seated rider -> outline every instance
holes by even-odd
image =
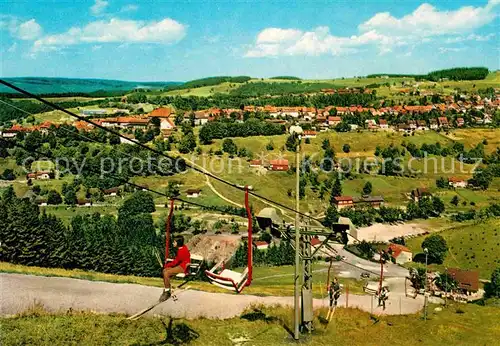
[[[335,306],[336,308],[339,297],[341,293],[341,288],[338,282],[338,278],[334,278],[334,279],[328,287],[330,300],[330,307]]]
[[[184,244],[184,239],[181,235],[174,240],[173,245],[177,250],[177,254],[174,260],[164,264],[163,274],[164,286],[165,288],[159,300],[161,302],[167,300],[171,295],[171,290],[170,277],[180,273],[184,273],[187,274],[190,261],[190,253],[188,249]]]

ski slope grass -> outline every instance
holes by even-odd
[[[439,265],[434,264],[430,265],[430,270],[444,270],[444,268],[459,268],[479,271],[480,278],[489,280],[492,272],[496,268],[500,267],[500,220],[491,219],[484,222],[458,224],[453,227],[438,233],[446,240],[449,250],[443,264]],[[407,245],[415,255],[422,252],[421,245],[426,236],[409,239]]]
[[[203,319],[191,320],[162,318],[142,318],[136,321],[127,321],[123,315],[99,315],[88,313],[69,312],[65,314],[48,314],[41,305],[34,308],[18,316],[0,319],[2,326],[2,344],[6,346],[26,344],[51,346],[72,344],[87,345],[139,345],[184,344],[209,346],[242,345],[288,345],[294,342],[289,332],[293,328],[293,309],[280,307],[266,308],[255,307],[239,317],[226,320],[215,320]],[[403,346],[464,345],[494,345],[500,337],[500,332],[496,316],[500,313],[500,309],[495,307],[458,304],[449,305],[438,312],[431,305],[428,319],[423,321],[420,314],[401,316],[373,317],[359,310],[341,308],[337,309],[330,324],[322,326],[318,321],[318,316],[325,316],[327,311],[321,310],[315,312],[315,331],[311,334],[302,336],[301,344],[322,346],[331,345],[354,345],[352,346],[394,344]]]
[[[131,283],[149,286],[159,287],[163,287],[163,281],[161,277],[144,277],[110,274],[87,271],[76,269],[70,270],[59,268],[46,268],[31,266],[26,266],[4,262],[0,262],[0,272],[42,276],[53,277],[66,277],[94,281],[100,281],[118,283]],[[251,286],[247,287],[241,294],[255,295],[260,296],[292,296],[294,288],[293,274],[294,270],[294,266],[285,266],[275,267],[261,266],[253,268],[253,274],[254,280]],[[315,271],[313,279],[313,293],[315,298],[327,298],[325,290],[327,277],[327,266],[316,263],[313,268]],[[339,278],[340,283],[346,287],[348,286],[350,294],[363,294],[363,287],[366,281],[346,278]],[[228,291],[210,284],[208,281],[193,281],[189,285],[192,289],[210,292],[228,293]],[[178,280],[174,280],[173,285],[179,284],[183,281]],[[243,271],[237,268],[236,271]]]

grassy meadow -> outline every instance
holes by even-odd
[[[130,283],[156,287],[163,287],[163,281],[161,277],[142,277],[110,274],[80,270],[76,269],[69,270],[60,268],[45,268],[15,264],[4,262],[0,262],[0,272],[53,277],[64,277],[95,281],[99,281],[117,283]],[[251,286],[245,288],[241,294],[263,296],[293,296],[294,288],[294,266],[281,266],[277,267],[261,266],[255,266],[253,269],[253,280]],[[328,271],[328,266],[322,262],[316,262],[313,266],[314,273],[313,280],[313,294],[315,298],[327,298],[326,286]],[[339,278],[339,282],[345,287],[349,287],[350,294],[362,294],[365,280],[361,280],[346,278]],[[227,293],[228,291],[213,285],[206,281],[194,281],[189,284],[191,289],[209,292]],[[173,286],[183,282],[179,280],[174,280]],[[237,268],[236,271],[241,270]]]
[[[491,274],[494,269],[500,266],[500,220],[491,220],[476,222],[468,222],[456,225],[438,233],[446,240],[449,250],[444,262],[442,265],[433,264],[429,267],[433,270],[442,270],[446,268],[458,267],[463,269],[476,270],[480,272],[480,278],[485,279],[490,279]],[[407,246],[412,250],[414,254],[422,252],[421,245],[426,236],[422,236],[407,240]]]
[[[278,307],[253,307],[239,317],[226,320],[197,319],[193,320],[178,319],[172,320],[172,328],[168,329],[169,317],[143,318],[136,321],[127,321],[123,315],[101,315],[86,313],[69,312],[65,314],[50,314],[44,311],[43,306],[35,306],[30,310],[17,316],[1,319],[2,329],[2,345],[34,344],[39,345],[64,345],[68,344],[91,345],[152,345],[169,344],[212,345],[216,346],[229,345],[288,345],[294,342],[288,331],[293,330],[293,309]],[[356,309],[338,308],[328,326],[318,323],[318,316],[326,316],[325,309],[315,311],[315,330],[311,335],[302,335],[301,344],[318,346],[335,345],[372,345],[395,344],[403,346],[426,345],[493,345],[500,337],[500,331],[496,319],[500,310],[494,307],[458,304],[450,304],[439,311],[434,311],[434,306],[430,306],[428,318],[425,322],[419,314],[400,316],[383,316],[375,318],[366,313]]]

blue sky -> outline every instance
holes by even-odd
[[[500,69],[499,26],[500,0],[408,1],[326,1],[322,0],[282,1],[246,1],[90,0],[59,1],[55,0],[4,0],[0,14],[1,76],[29,76],[100,78],[143,81],[181,81],[216,75],[247,75],[258,77],[293,75],[305,78],[332,78],[379,73],[423,73],[435,69],[457,66],[486,66],[492,69]]]

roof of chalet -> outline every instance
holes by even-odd
[[[347,201],[351,201],[351,202],[353,201],[353,197],[349,196],[335,196],[334,199],[336,202]]]
[[[464,270],[457,268],[448,268],[447,271],[457,281],[460,288],[473,291],[477,291],[479,288],[479,271],[470,271]]]
[[[187,192],[185,193],[190,194],[199,194],[201,191],[201,189],[189,189],[185,191]]]
[[[154,117],[166,117],[168,118],[173,112],[174,111],[170,108],[162,107],[160,108],[155,109],[147,116]]]
[[[406,247],[402,245],[393,243],[390,243],[387,250],[392,252],[392,256],[395,258],[396,258],[403,252],[412,253],[412,251]]]
[[[270,164],[273,165],[284,165],[288,166],[289,163],[287,159],[278,159],[274,160],[270,160]]]

